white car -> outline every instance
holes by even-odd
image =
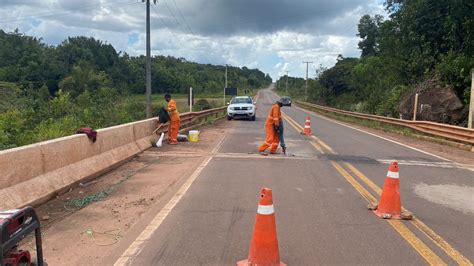
[[[227,120],[231,120],[235,118],[246,118],[255,121],[256,117],[256,109],[255,104],[250,96],[237,96],[233,97],[227,109]]]

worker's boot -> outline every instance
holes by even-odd
[[[284,155],[286,155],[286,146],[283,146],[282,149]]]

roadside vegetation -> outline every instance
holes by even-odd
[[[0,30],[0,150],[28,144],[72,134],[81,127],[101,128],[138,120],[145,118],[145,56],[136,57],[116,51],[113,46],[93,38],[81,37],[70,37],[58,46],[49,46],[39,39],[25,35],[17,31],[9,33]],[[181,112],[188,112],[187,93],[190,86],[195,94],[195,111],[222,106],[225,66],[220,66],[190,62],[183,58],[156,56],[152,58],[152,86],[154,111],[164,105],[163,93],[172,93],[176,99]],[[272,82],[270,77],[257,69],[240,68],[229,66],[228,71],[228,86],[243,89],[257,89],[268,85]]]
[[[358,26],[359,46],[361,58],[350,58],[339,55],[334,67],[327,69],[319,67],[309,81],[308,92],[308,102],[354,111],[387,116],[397,117],[404,112],[409,114],[413,110],[403,110],[401,103],[416,92],[432,90],[434,94],[448,87],[457,98],[460,107],[456,114],[448,117],[447,123],[462,125],[466,125],[468,104],[469,106],[471,70],[474,66],[474,18],[472,14],[474,2],[469,0],[447,1],[402,0],[386,0],[384,4],[389,14],[387,18],[377,15],[373,16],[365,15],[361,17]],[[304,79],[288,77],[289,95],[295,98],[304,99]],[[286,94],[286,75],[277,80],[280,94]],[[421,84],[428,84],[427,88],[422,88]],[[448,113],[452,110],[441,110]],[[408,101],[407,106],[412,106]]]

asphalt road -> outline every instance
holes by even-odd
[[[108,259],[120,265],[232,265],[247,257],[261,187],[270,187],[273,192],[281,260],[289,265],[347,264],[376,264],[403,265],[471,263],[474,259],[473,171],[443,159],[364,133],[295,107],[283,108],[285,116],[285,134],[289,156],[277,155],[264,157],[257,154],[257,149],[264,139],[264,122],[271,104],[277,97],[272,91],[266,90],[259,94],[257,121],[229,121],[237,124],[223,139],[212,154],[207,157],[184,185],[142,232],[138,232],[135,240]],[[395,160],[400,162],[400,174],[402,205],[416,216],[413,221],[381,220],[366,208],[368,202],[379,198],[380,189],[383,185],[389,162]],[[307,115],[311,117],[314,138],[305,137],[299,133]]]

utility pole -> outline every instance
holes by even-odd
[[[312,64],[313,62],[303,62],[305,65],[306,63],[306,75],[305,90],[305,102],[307,101],[307,97],[308,81],[308,71],[309,65],[310,63]]]
[[[150,0],[142,0],[142,2],[146,2],[146,117],[151,119],[152,115],[151,92],[151,59],[150,36]],[[155,5],[157,0],[153,0],[153,1]]]
[[[288,75],[289,71],[286,71],[286,94],[288,94]]]
[[[470,99],[470,103],[468,121],[468,128],[473,128],[474,104],[474,69],[472,69],[471,72],[471,86]]]

